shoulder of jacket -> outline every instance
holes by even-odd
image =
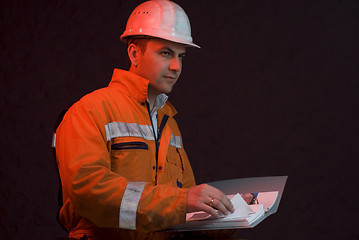
[[[118,92],[114,93],[112,89],[108,87],[103,87],[105,88],[98,89],[92,92],[87,94],[84,96],[77,102],[73,105],[81,104],[79,105],[88,105],[89,107],[93,107],[97,108],[102,107],[107,104],[111,104],[113,102],[117,102],[121,101],[121,98],[126,97],[125,95]]]

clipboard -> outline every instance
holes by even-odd
[[[277,212],[281,198],[283,194],[284,189],[288,176],[273,176],[269,177],[263,177],[243,178],[226,180],[211,182],[207,183],[207,184],[217,188],[227,195],[232,195],[238,193],[252,193],[279,192],[276,198],[268,211],[263,211],[257,214],[255,220],[250,221],[247,219],[240,219],[228,221],[206,220],[194,222],[187,222],[184,224],[173,226],[167,229],[167,231],[191,231],[204,230],[227,229],[252,228],[257,225],[269,216]]]
[[[224,180],[206,183],[221,190],[224,194],[229,195],[237,193],[250,193],[267,192],[278,191],[279,195],[278,200],[276,204],[271,210],[273,210],[272,214],[273,213],[277,212],[279,205],[285,186],[288,176],[271,176],[267,177],[241,178],[228,180]]]

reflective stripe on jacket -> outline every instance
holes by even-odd
[[[102,236],[129,236],[133,237],[144,234],[176,224],[184,223],[187,206],[187,188],[194,186],[195,182],[192,170],[182,144],[181,135],[176,122],[173,117],[177,112],[168,101],[158,112],[158,124],[160,132],[160,140],[156,143],[146,102],[148,81],[132,73],[115,68],[112,79],[108,87],[93,92],[85,96],[68,110],[56,132],[56,153],[63,190],[63,198],[64,204],[60,212],[60,221],[70,232],[70,237],[80,238],[84,233],[90,238],[101,232]]]

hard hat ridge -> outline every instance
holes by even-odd
[[[186,13],[184,11],[178,4],[168,0],[152,0],[143,3],[136,7],[131,14],[126,25],[126,29],[120,39],[124,41],[129,37],[144,36],[160,38],[190,46],[200,48],[198,45],[194,44],[192,39],[190,23]]]

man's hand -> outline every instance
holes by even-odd
[[[189,189],[188,194],[188,203],[187,212],[203,211],[208,213],[215,217],[220,217],[217,210],[227,216],[230,212],[233,213],[234,211],[233,205],[224,193],[216,188],[213,187],[206,184],[202,184],[196,186]]]
[[[243,193],[245,194],[241,194],[242,198],[244,199],[247,204],[250,204],[251,200],[252,202],[253,196],[251,193]]]

